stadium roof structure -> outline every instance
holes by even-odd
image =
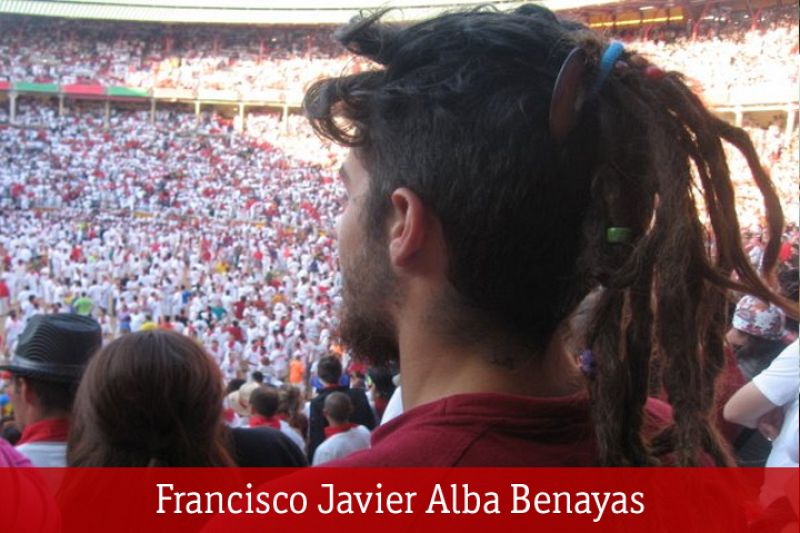
[[[0,13],[65,18],[173,23],[216,24],[229,24],[312,25],[345,23],[361,11],[386,7],[398,8],[388,17],[400,20],[416,20],[432,16],[440,12],[468,6],[492,4],[501,9],[510,9],[525,3],[537,3],[555,11],[574,10],[586,7],[619,3],[618,0],[543,0],[528,2],[513,0],[488,1],[483,0],[200,0],[0,0]]]

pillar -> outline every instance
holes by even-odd
[[[791,142],[792,134],[795,128],[796,122],[796,117],[798,110],[794,109],[793,106],[787,106],[786,111],[787,115],[786,118],[785,139],[785,143],[788,144]]]
[[[9,122],[13,125],[16,121],[16,109],[17,93],[11,92],[9,96]]]

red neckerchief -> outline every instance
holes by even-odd
[[[271,427],[275,429],[280,429],[280,421],[278,418],[274,417],[267,418],[260,415],[252,415],[249,420],[249,425],[251,428],[265,426]]]
[[[324,430],[325,438],[327,439],[334,435],[346,432],[358,425],[354,423],[348,423],[343,425],[334,427],[330,426],[325,427]]]
[[[66,442],[69,429],[69,422],[67,418],[56,418],[42,420],[26,426],[23,431],[20,439],[17,444],[18,446],[24,444],[34,442]]]

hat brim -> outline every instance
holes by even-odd
[[[227,397],[228,403],[230,408],[234,410],[235,413],[241,417],[246,417],[250,416],[249,408],[242,405],[239,401],[239,396],[238,391],[234,391],[229,393]]]
[[[16,356],[7,364],[0,364],[0,371],[7,371],[17,376],[22,376],[34,378],[38,378],[49,381],[70,382],[76,382],[80,380],[85,369],[83,366],[44,364],[25,360]]]

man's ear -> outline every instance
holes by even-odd
[[[400,267],[406,267],[423,246],[428,235],[428,229],[426,223],[426,208],[417,194],[408,188],[403,187],[395,190],[391,195],[392,215],[390,219],[389,248],[390,260],[393,265]]]
[[[29,385],[29,381],[24,377],[16,377],[15,383],[15,387],[17,387],[16,394],[27,404],[38,404],[38,398],[33,388]]]

